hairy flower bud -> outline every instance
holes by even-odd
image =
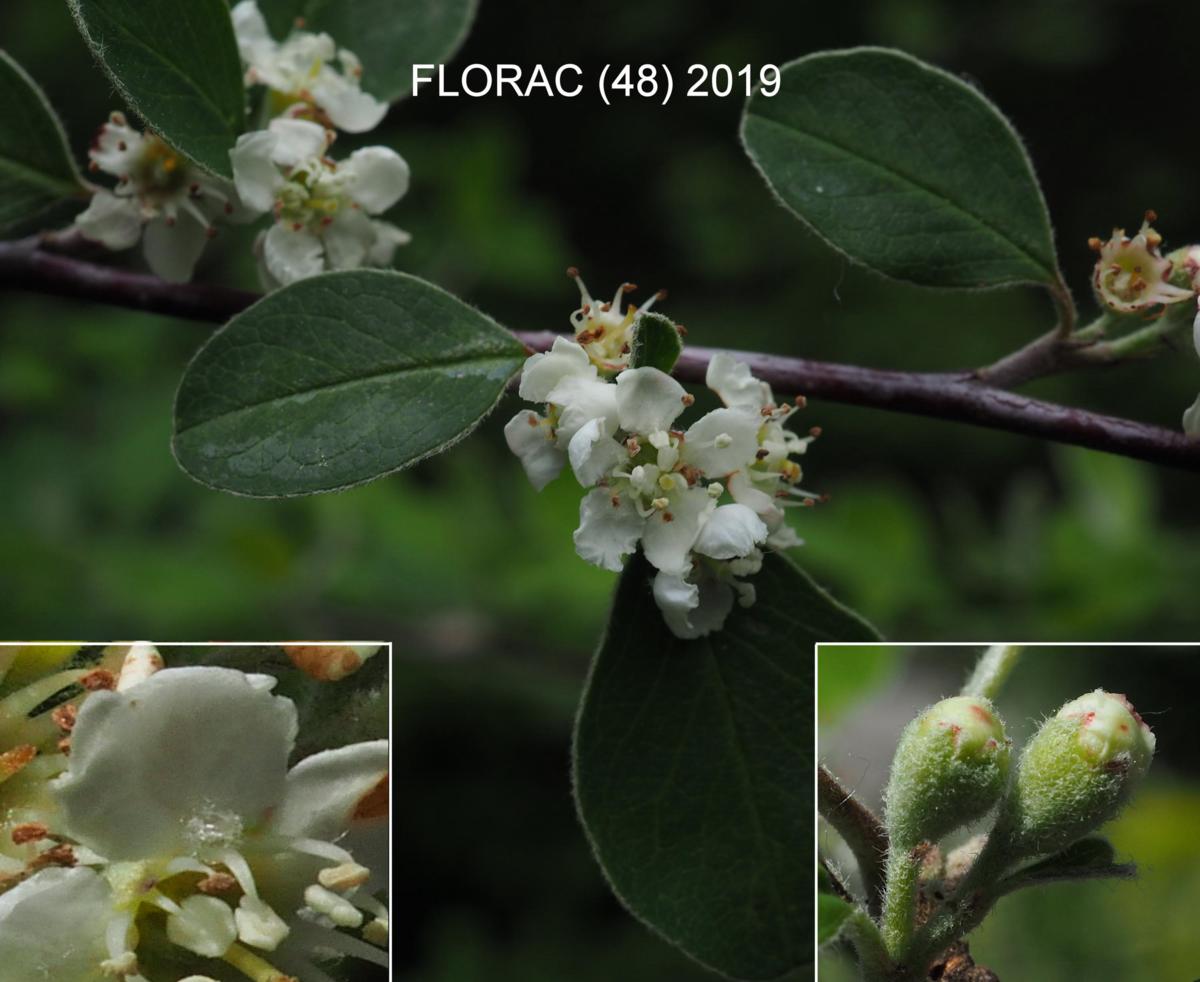
[[[925,710],[904,729],[893,761],[886,799],[887,826],[893,842],[908,850],[922,841],[935,842],[959,826],[982,816],[999,801],[1007,782],[1011,742],[1006,738],[1004,724],[988,699],[958,695],[944,700]]]
[[[1124,696],[1099,689],[1065,704],[1054,717],[1046,721],[1023,753],[1014,785],[1003,806],[996,834],[1006,842],[1005,851],[1012,859],[1060,851],[1116,815],[1150,764],[1155,746],[1154,735]]]

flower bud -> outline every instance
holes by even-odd
[[[923,841],[935,842],[954,829],[982,816],[999,801],[1007,782],[1011,742],[1006,738],[1003,723],[988,699],[964,696],[946,699],[925,710],[904,729],[893,761],[886,799],[888,833],[901,848],[910,848]]]
[[[1154,735],[1124,696],[1099,689],[1065,704],[1054,717],[1046,721],[1024,751],[1013,788],[1003,806],[996,833],[1006,839],[1008,853],[1012,858],[1058,852],[1115,816],[1149,766],[1155,747]]]

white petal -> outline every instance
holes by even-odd
[[[242,0],[231,9],[231,15],[240,56],[243,62],[253,65],[263,62],[273,54],[277,47],[270,35],[264,18],[254,0]]]
[[[1182,421],[1183,431],[1190,436],[1200,436],[1200,396],[1198,396],[1194,403],[1183,415]]]
[[[143,151],[146,138],[143,134],[127,125],[123,116],[115,113],[115,117],[102,126],[88,152],[89,159],[104,172],[117,177],[126,177],[130,175]]]
[[[322,272],[325,268],[323,247],[320,239],[303,229],[295,230],[284,224],[277,223],[268,230],[263,241],[263,259],[270,274],[280,283],[285,285]]]
[[[411,234],[390,223],[376,220],[371,222],[374,235],[374,239],[368,250],[366,261],[368,265],[379,267],[387,267],[392,265],[396,248],[408,244],[412,238]]]
[[[505,425],[504,432],[509,449],[519,458],[529,480],[536,490],[540,491],[561,472],[567,457],[556,444],[550,428],[543,417],[530,410],[521,410]]]
[[[635,551],[644,523],[628,496],[618,496],[614,505],[614,496],[610,490],[601,488],[590,491],[580,502],[580,524],[573,537],[577,552],[585,561],[614,572],[623,569],[624,557]]]
[[[769,385],[755,378],[751,373],[749,366],[725,352],[718,352],[711,358],[706,374],[706,385],[717,394],[727,407],[742,408],[756,413],[763,407],[773,403],[773,395]]]
[[[672,633],[679,637],[691,637],[690,612],[699,605],[699,588],[683,575],[659,571],[653,581],[653,593],[655,601]]]
[[[758,448],[757,434],[761,423],[761,416],[737,409],[722,408],[713,411],[700,418],[686,432],[682,454],[685,461],[700,470],[710,478],[716,479],[740,469],[753,462]]]
[[[241,135],[230,153],[230,157],[237,194],[243,205],[256,212],[268,212],[272,210],[276,193],[286,182],[272,158],[278,138],[271,132],[262,130]]]
[[[388,110],[388,103],[380,101],[362,90],[357,82],[329,68],[324,68],[309,87],[313,100],[326,114],[335,127],[347,133],[363,133],[373,129],[382,121]]]
[[[288,773],[284,796],[271,821],[271,829],[284,835],[334,841],[346,832],[365,798],[378,790],[389,774],[388,740],[378,740],[355,744],[308,756]]]
[[[353,209],[342,209],[323,231],[321,237],[329,267],[333,269],[346,269],[357,268],[363,265],[375,238],[372,220],[360,211]]]
[[[559,447],[566,447],[579,429],[594,419],[601,418],[606,420],[608,435],[615,430],[617,417],[616,386],[594,377],[569,376],[561,380],[549,394],[548,401],[561,407],[557,428]]]
[[[573,472],[581,485],[587,488],[595,485],[621,462],[628,460],[628,453],[624,447],[611,437],[605,418],[591,420],[579,429],[569,442],[568,453]]]
[[[143,246],[144,255],[151,270],[157,277],[173,282],[186,282],[190,280],[196,264],[208,240],[206,227],[202,225],[189,213],[181,210],[174,225],[168,225],[164,217],[159,216],[146,225]]]
[[[198,895],[193,895],[180,902],[180,912],[168,914],[167,923],[167,936],[172,943],[204,957],[218,958],[224,955],[239,937],[233,911],[227,903],[215,897]]]
[[[287,761],[296,733],[297,721],[294,703],[269,692],[274,679],[216,667],[164,669],[126,692],[94,692],[80,709],[73,733],[68,772],[53,783],[70,836],[112,861],[175,855],[195,855],[236,842],[244,831],[259,825],[284,796]]]
[[[57,982],[92,982],[99,977],[99,963],[108,956],[104,931],[113,909],[109,885],[100,875],[88,868],[80,867],[68,869],[53,867],[43,870],[0,894],[0,949],[2,953],[4,978],[16,980],[53,980]]]
[[[764,542],[768,534],[768,527],[750,508],[742,504],[733,503],[717,507],[704,523],[693,548],[697,552],[712,558],[724,560],[742,557],[754,552],[755,546]]]
[[[348,189],[350,197],[370,214],[379,214],[394,205],[408,190],[410,179],[409,167],[401,156],[389,148],[381,146],[370,146],[354,151],[346,161],[341,164],[341,170],[352,177]]]
[[[87,208],[75,217],[75,223],[84,237],[102,244],[112,250],[129,248],[139,241],[142,231],[143,219],[140,208],[134,199],[115,195],[106,190],[98,190],[93,195]]]
[[[323,126],[309,120],[286,117],[279,117],[271,121],[268,126],[268,132],[276,138],[271,151],[271,158],[274,163],[283,167],[292,167],[302,162],[322,156],[330,145],[330,134]]]
[[[595,378],[597,373],[586,352],[580,345],[564,337],[557,337],[550,352],[533,354],[524,363],[519,386],[519,396],[527,401],[542,403],[548,401],[549,394],[564,377],[577,376]]]
[[[616,379],[618,413],[621,428],[631,433],[646,434],[667,430],[684,409],[685,390],[675,379],[660,370],[652,367],[624,370]]]
[[[755,486],[742,469],[728,476],[727,487],[734,501],[748,507],[767,523],[768,527],[773,527],[784,518],[784,511],[773,497]]]
[[[689,554],[700,532],[703,521],[715,507],[715,503],[704,488],[694,487],[673,496],[667,509],[652,515],[647,519],[642,541],[646,559],[659,570],[682,575],[690,565]]]

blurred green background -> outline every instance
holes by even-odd
[[[577,560],[570,540],[580,494],[567,478],[535,496],[499,436],[514,399],[463,446],[406,474],[340,495],[281,502],[241,500],[201,489],[175,467],[168,448],[172,395],[184,366],[210,327],[10,292],[0,297],[0,614],[7,637],[267,638],[281,636],[392,638],[397,644],[398,857],[397,978],[423,982],[708,979],[624,915],[609,897],[572,817],[566,749],[579,684],[606,611],[612,577]],[[946,369],[986,363],[1050,327],[1050,303],[1033,291],[946,295],[883,282],[847,266],[775,205],[737,146],[740,100],[675,99],[667,109],[635,100],[607,109],[592,95],[573,100],[415,99],[397,106],[378,135],[410,160],[414,187],[390,217],[415,235],[398,265],[455,291],[514,329],[564,328],[577,296],[562,270],[575,263],[598,294],[624,279],[672,289],[664,311],[689,327],[691,340],[901,368]],[[953,424],[815,402],[802,419],[826,432],[809,453],[807,487],[833,495],[829,505],[799,514],[805,567],[894,638],[1187,639],[1200,627],[1193,590],[1200,568],[1194,477]],[[1091,255],[1085,241],[1156,207],[1169,246],[1200,237],[1200,208],[1190,127],[1173,113],[1193,74],[1192,46],[1163,32],[1179,14],[1165,3],[878,0],[848,4],[605,0],[482,0],[478,25],[457,63],[582,64],[594,76],[604,63],[780,63],[810,51],[865,43],[897,45],[974,79],[1015,119],[1044,181],[1065,266],[1086,313]],[[76,35],[63,2],[7,0],[0,7],[0,41],[48,90],[80,155],[117,98]],[[1174,426],[1200,383],[1193,352],[1152,363],[1039,383],[1030,392]],[[256,286],[244,239],[231,233],[210,250],[198,278]]]
[[[1200,945],[1196,941],[1195,912],[1200,902],[1200,854],[1195,839],[1200,806],[1200,735],[1193,718],[1193,695],[1200,680],[1200,647],[1050,646],[1029,647],[995,701],[1017,752],[1024,747],[1042,719],[1076,696],[1099,687],[1126,695],[1157,735],[1154,763],[1129,807],[1102,831],[1113,842],[1119,862],[1135,862],[1140,870],[1135,880],[1059,884],[1021,891],[1001,901],[970,939],[971,955],[1006,980],[1104,979],[1125,982],[1188,982],[1200,975]],[[881,815],[882,791],[901,728],[922,708],[959,690],[982,647],[822,646],[818,659],[819,757],[865,803]],[[818,848],[847,872],[855,867],[835,831],[821,821]],[[857,977],[843,957],[827,953],[820,958],[820,982],[851,982]],[[987,819],[946,839],[949,848],[988,828]]]

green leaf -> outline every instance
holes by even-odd
[[[823,945],[834,939],[837,935],[846,919],[854,912],[854,906],[842,899],[830,893],[820,892],[817,898],[817,946]]]
[[[71,156],[62,124],[37,84],[5,51],[0,50],[0,231],[6,230],[38,214],[58,200],[80,194],[84,184]]]
[[[1115,863],[1115,850],[1108,840],[1100,836],[1090,836],[1078,841],[1060,852],[1011,874],[999,883],[997,890],[997,897],[1020,889],[1055,882],[1108,878],[1127,879],[1136,876],[1136,867],[1132,864]]]
[[[198,481],[216,488],[250,496],[284,496],[336,490],[365,482],[410,465],[448,447],[468,434],[494,407],[527,354],[523,344],[489,318],[434,285],[401,273],[358,269],[313,277],[276,291],[232,319],[203,346],[186,370],[176,402],[174,448],[179,464]]]
[[[723,631],[695,641],[679,640],[667,628],[650,592],[648,564],[639,556],[630,561],[620,580],[606,635],[593,662],[576,728],[574,747],[575,789],[580,816],[613,889],[631,911],[702,964],[737,979],[772,979],[813,961],[813,645],[818,641],[876,640],[874,629],[819,588],[786,557],[771,553],[754,579],[758,601],[750,608],[735,607]]]
[[[781,89],[773,98],[756,91],[747,104],[741,129],[746,151],[784,205],[827,242],[850,259],[891,277],[929,286],[981,288],[1018,283],[1054,283],[1059,273],[1046,206],[1030,161],[1012,125],[988,99],[962,80],[896,50],[860,48],[809,55],[783,67]]]
[[[218,0],[68,0],[81,33],[128,103],[164,140],[203,167],[225,177],[233,176],[228,154],[245,125],[245,99],[241,66],[227,4]]]
[[[684,348],[676,325],[670,319],[662,315],[648,312],[639,316],[635,326],[630,362],[631,367],[654,367],[668,373],[672,370]]]
[[[439,64],[448,61],[464,41],[475,16],[478,0],[259,0],[259,6],[274,37],[282,41],[300,17],[304,30],[328,32],[338,45],[354,53],[363,63],[363,88],[382,100],[393,101],[409,93],[412,87],[412,65],[417,64]]]

